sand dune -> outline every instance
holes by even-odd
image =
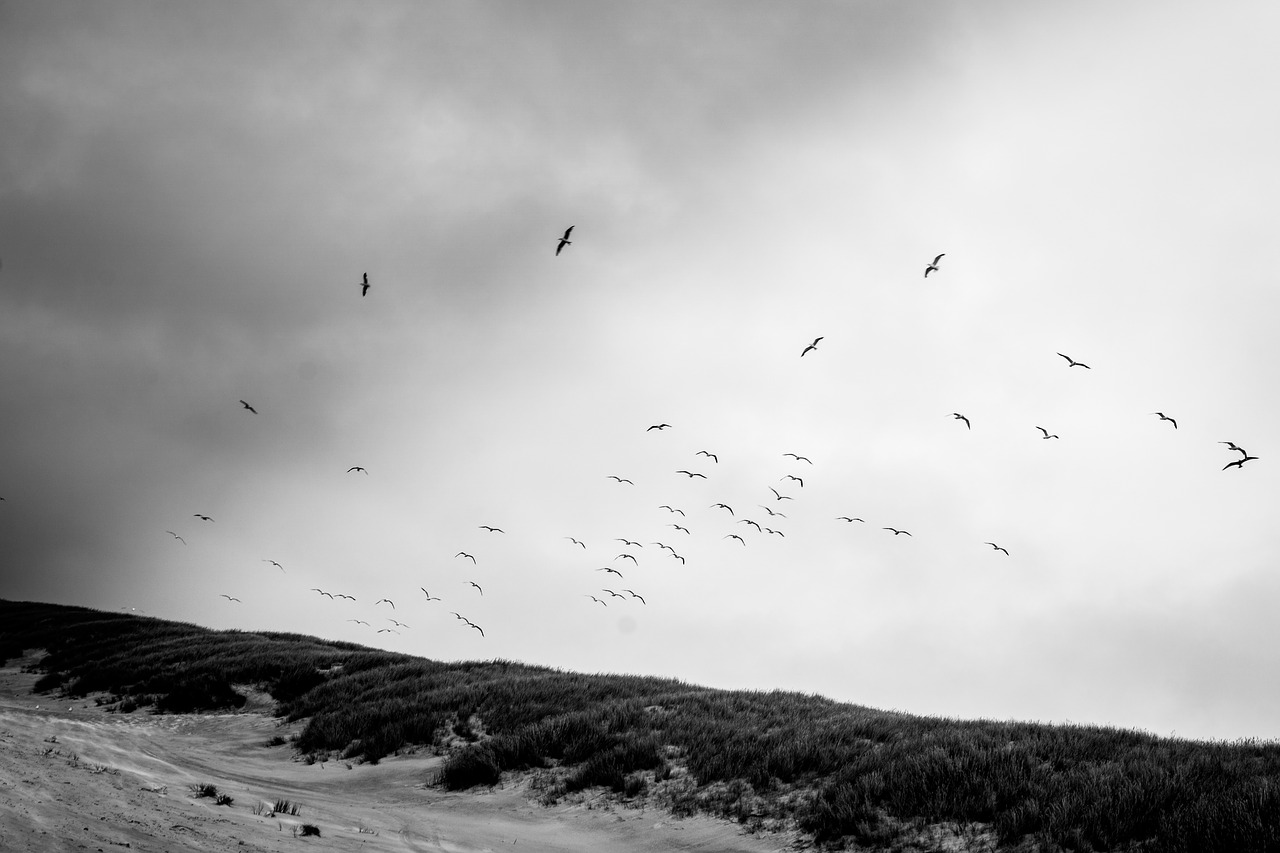
[[[263,746],[272,735],[293,733],[299,725],[281,728],[263,708],[233,715],[110,715],[83,700],[71,702],[29,693],[36,677],[13,666],[0,669],[0,849],[9,853],[45,853],[64,850],[225,851],[448,851],[454,853],[507,850],[567,853],[690,851],[759,853],[788,849],[794,836],[747,836],[734,824],[705,817],[680,819],[649,809],[629,808],[598,800],[546,808],[535,804],[524,782],[487,791],[454,793],[424,786],[424,780],[441,759],[423,754],[389,758],[376,765],[308,764],[295,760],[290,748]],[[235,799],[229,807],[191,795],[189,785],[209,782]],[[267,816],[270,803],[280,797],[302,805],[299,816]],[[320,827],[321,837],[294,836],[294,829],[305,823]],[[252,811],[261,800],[269,804],[260,816]]]

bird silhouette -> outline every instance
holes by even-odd
[[[399,627],[408,628],[412,627],[404,623],[401,623],[394,619],[388,619],[394,624]]]
[[[788,517],[784,514],[776,511],[765,505],[758,505],[767,511],[771,517],[781,517],[785,518]]]
[[[856,517],[840,516],[835,520],[842,520],[848,522],[865,522],[863,518]]]
[[[777,490],[770,487],[770,491],[772,491],[775,495],[775,500],[791,500],[795,498],[788,496],[784,496],[780,494]]]
[[[971,425],[969,419],[965,415],[958,413],[952,413],[952,417],[956,419],[964,421],[967,427],[971,429]]]
[[[764,531],[771,534],[774,534],[785,537],[785,534],[782,532],[771,528],[765,527]]]
[[[185,545],[186,544],[185,539],[177,534],[171,531],[165,531],[175,539],[181,542]]]
[[[619,483],[625,483],[629,484],[634,485],[633,481],[613,475],[608,475],[607,479],[608,478],[613,479]]]
[[[594,601],[604,606],[608,606],[606,602],[590,594],[584,594],[584,597],[589,597]]]
[[[804,482],[801,478],[791,474],[787,474],[779,480],[785,479],[789,479],[798,482],[801,488],[805,487],[804,486]]]
[[[1168,421],[1172,423],[1174,428],[1177,429],[1178,428],[1176,420],[1173,418],[1168,416],[1161,412],[1155,412],[1151,414],[1157,415],[1160,419],[1164,421]]]
[[[572,244],[569,237],[575,226],[569,226],[565,231],[558,244],[556,248],[555,255],[558,256],[566,245]]]
[[[195,517],[203,521],[210,522],[215,521],[210,517],[206,515],[194,514],[193,518]]]
[[[361,285],[360,283],[362,297],[366,296],[371,285],[370,285],[367,272],[363,273]]]
[[[622,591],[629,593],[633,598],[638,599],[643,603],[641,604],[647,604],[646,600],[641,596],[633,591],[629,589],[625,589]]]
[[[924,272],[924,277],[927,278],[930,272],[938,271],[940,261],[945,255],[945,253],[939,253],[927,266]]]
[[[1243,455],[1248,455],[1245,450],[1234,443],[1230,441],[1223,441],[1217,443],[1222,443],[1228,445],[1230,449],[1239,452]]]
[[[660,423],[662,424],[657,424],[647,427],[646,431],[658,430],[660,431],[670,427],[672,425],[665,423]]]
[[[485,634],[482,628],[476,624],[466,619],[468,626],[478,631],[483,638]]]
[[[356,598],[354,596],[343,594],[335,594],[334,598],[341,598],[352,601],[356,601]]]
[[[761,526],[756,522],[752,520],[748,519],[742,519],[737,522],[740,523],[746,523],[751,525],[755,527],[759,533],[761,530]]]
[[[225,594],[221,594],[221,598],[222,597],[226,598],[231,601],[240,602],[241,600],[232,596]]]
[[[900,530],[895,528],[889,527],[885,527],[881,529],[889,530],[893,532],[895,536],[903,534],[910,536],[912,535],[908,531],[904,530]]]
[[[681,516],[685,516],[684,511],[677,508],[674,508],[668,505],[660,505],[659,508],[667,510],[673,513],[677,513],[681,515]]]
[[[668,524],[676,529],[685,532],[687,535],[691,532],[686,528],[677,524]]]
[[[1061,437],[1055,434],[1050,434],[1045,428],[1038,426],[1034,427],[1039,430],[1043,433],[1043,439],[1058,439]]]
[[[347,473],[356,472],[362,472],[368,474],[367,470],[363,467],[359,466],[353,466],[347,470]]]
[[[638,564],[635,557],[632,555],[626,553],[618,555],[613,559],[622,559],[624,558],[632,560],[633,564]]]
[[[387,628],[382,629],[378,629],[377,633],[395,633],[399,634],[400,632],[393,629]]]
[[[1234,466],[1242,469],[1244,463],[1248,461],[1255,460],[1260,457],[1252,456],[1246,454],[1241,459],[1231,462],[1224,466],[1222,470],[1226,470],[1226,469]]]
[[[282,565],[277,562],[278,561],[268,559],[264,559],[263,562],[267,562],[275,566],[283,571],[285,571]]]
[[[809,458],[792,453],[785,453],[781,455],[790,457],[798,461],[803,461],[809,464],[812,464],[812,462]]]
[[[428,602],[433,600],[438,601],[443,600],[438,597],[432,597],[429,593],[425,588],[420,587],[421,591],[423,591],[426,598]]]
[[[311,591],[315,591],[322,595],[329,597],[333,599],[334,596],[332,594],[322,590],[318,588],[311,588],[310,587]]]
[[[243,408],[254,414],[258,413],[256,409],[248,403],[242,399],[238,402],[240,402]]]
[[[742,545],[746,545],[745,541],[740,535],[734,534],[728,534],[721,538],[732,538],[738,540]]]
[[[677,473],[681,473],[686,475],[691,478],[697,477],[705,479],[707,478],[705,474],[695,472],[691,472],[687,470],[682,469],[675,472]]]
[[[486,525],[480,525],[479,528],[484,529],[489,532],[494,533],[505,533],[505,531],[499,528],[494,527]]]
[[[374,603],[376,607],[378,603],[379,604],[384,602],[390,604],[395,611],[396,607],[394,602],[386,598],[384,598]]]
[[[1067,360],[1069,367],[1081,366],[1087,369],[1091,369],[1089,365],[1076,361],[1071,357],[1065,354],[1059,352],[1057,354]]]
[[[623,543],[628,546],[639,547],[643,547],[640,543],[629,540],[622,538],[615,538],[615,540]]]
[[[366,621],[352,618],[353,619],[347,619],[346,621],[364,625],[368,626],[371,624]]]
[[[480,585],[473,581],[468,581],[469,585],[470,585],[477,589],[483,597],[483,590]]]
[[[1007,555],[1010,553],[1004,548],[992,542],[986,542],[983,544],[987,544],[992,546],[994,550],[998,550],[1001,551]]]
[[[455,558],[460,557],[467,558],[471,560],[475,565],[476,561],[474,556],[465,552],[461,551],[455,554]]]
[[[622,573],[615,569],[611,567],[603,567],[596,570],[597,571],[602,571],[613,574],[617,575],[621,578],[623,577]]]
[[[805,356],[809,351],[816,351],[817,345],[823,338],[825,336],[820,336],[814,339],[811,344],[804,348],[801,354],[801,357]]]
[[[710,508],[723,508],[727,510],[731,515],[735,515],[733,509],[727,505],[723,503],[717,503],[710,506]]]
[[[705,450],[700,450],[694,455],[703,455],[709,458],[714,462],[718,464],[718,456]]]
[[[609,594],[613,597],[622,598],[626,597],[621,594],[609,589],[602,588],[602,592],[603,591]]]
[[[586,548],[585,544],[575,538],[570,536],[566,536],[565,538],[569,540],[573,543],[583,548]]]

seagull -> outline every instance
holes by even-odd
[[[318,588],[311,588],[312,591],[315,591],[332,599],[333,599],[333,595]]]
[[[362,297],[366,296],[369,289],[370,285],[367,272],[363,273],[362,282],[360,285],[362,292]]]
[[[626,546],[643,547],[640,543],[621,538],[616,538],[615,541],[623,542]]]
[[[895,535],[905,534],[909,536],[913,535],[905,530],[900,530],[895,528],[889,527],[885,527],[881,529],[883,529],[892,531]]]
[[[494,527],[486,525],[480,525],[479,528],[484,529],[489,532],[494,533],[504,533],[505,531],[499,528]]]
[[[618,555],[613,559],[620,559],[624,558],[631,559],[633,563],[638,565],[636,558],[632,555],[626,553]]]
[[[648,426],[646,431],[659,430],[659,431],[668,428],[672,425],[665,423]]]
[[[383,598],[376,602],[375,601],[375,605],[385,602],[389,604],[393,607],[393,611],[396,607],[394,603],[389,599]]]
[[[336,594],[333,598],[341,598],[353,601],[356,601],[356,598],[354,596],[342,594]]]
[[[362,472],[368,474],[367,470],[363,467],[359,466],[354,466],[348,469],[347,473],[356,472]]]
[[[171,531],[164,531],[170,534],[174,538],[181,542],[185,545],[186,544],[185,539],[177,534]]]
[[[783,532],[765,527],[764,531],[772,534],[776,534],[785,538],[785,534]]]
[[[633,481],[613,475],[608,475],[607,479],[608,478],[613,479],[619,483],[625,483],[629,484],[634,485]]]
[[[424,588],[420,587],[421,591],[423,591],[427,601],[435,600],[438,601],[443,600],[438,597],[434,597],[430,596],[429,592]]]
[[[614,574],[622,578],[623,576],[619,571],[613,568],[609,567],[604,567],[596,570],[597,571],[603,571]]]
[[[1217,443],[1222,443],[1228,445],[1230,449],[1234,450],[1241,453],[1243,455],[1248,455],[1246,451],[1242,448],[1238,446],[1234,443],[1230,441],[1223,441]]]
[[[792,453],[785,453],[781,455],[790,457],[798,461],[804,461],[810,464],[813,464],[809,458]]]
[[[687,534],[691,533],[688,529],[682,526],[675,524],[668,524],[677,530],[681,530]]]
[[[642,604],[648,604],[643,597],[635,593],[629,589],[624,589],[623,591],[628,593],[634,598],[641,600]]]
[[[573,243],[568,239],[575,226],[569,226],[565,231],[563,235],[559,240],[555,253],[557,257],[564,247]]]
[[[952,413],[952,417],[956,419],[964,421],[967,427],[971,430],[971,425],[969,419],[965,415],[958,413]]]
[[[475,623],[466,620],[469,627],[476,629],[481,635],[483,638],[485,635],[483,629]]]
[[[705,450],[700,450],[694,455],[703,455],[709,457],[714,462],[718,464],[718,456]]]
[[[261,561],[270,563],[283,571],[284,571],[283,566],[274,560],[265,559]]]
[[[194,514],[193,518],[194,517],[201,519],[203,521],[210,522],[215,521],[210,517],[206,515]]]
[[[733,538],[738,540],[741,544],[745,546],[746,544],[742,537],[736,534],[728,534],[721,538]]]
[[[945,253],[941,253],[936,256],[933,261],[928,264],[924,273],[924,277],[927,278],[930,272],[938,271],[940,261],[945,255]]]
[[[1055,434],[1050,434],[1045,428],[1038,426],[1034,427],[1039,430],[1043,433],[1043,439],[1058,439],[1061,437]]]
[[[241,600],[232,596],[225,594],[221,594],[221,598],[222,597],[226,598],[231,601],[240,602]]]
[[[1223,467],[1222,471],[1234,466],[1241,468],[1245,462],[1258,459],[1260,457],[1250,456],[1246,454],[1240,459],[1230,463]]]
[[[673,513],[678,513],[683,516],[685,516],[684,511],[667,505],[660,505],[659,508],[668,510]]]
[[[1059,352],[1057,354],[1067,360],[1069,367],[1081,366],[1087,369],[1091,369],[1089,365],[1076,361],[1067,355]]]
[[[602,592],[603,591],[609,594],[614,597],[625,598],[625,597],[618,593],[612,590],[602,588]]]
[[[805,487],[804,486],[804,481],[799,477],[789,474],[779,479],[789,479],[795,481],[799,483],[801,488]]]
[[[598,598],[593,595],[588,594],[584,594],[585,597],[589,597],[594,601],[601,604],[603,606],[607,606],[606,602]]]
[[[468,583],[479,591],[483,597],[483,590],[480,585],[479,585],[473,581],[468,581]]]
[[[1004,552],[1006,556],[1010,553],[1006,549],[992,542],[986,542],[983,544],[987,544],[992,546],[994,550],[998,550]]]
[[[389,619],[389,621],[392,621],[396,626],[406,628],[411,628],[407,624],[401,623],[394,619]]]
[[[677,473],[681,473],[686,475],[692,478],[696,477],[706,479],[706,475],[699,473],[695,472],[691,472],[687,470],[682,469],[675,472]]]
[[[1172,423],[1175,429],[1177,429],[1177,424],[1176,420],[1168,416],[1161,412],[1155,412],[1151,413],[1158,416],[1161,420],[1168,421]]]
[[[770,486],[770,491],[772,491],[775,495],[776,500],[795,499],[790,496],[784,496],[779,493],[774,489]]]
[[[678,554],[672,549],[672,557],[679,560],[682,564],[686,564],[686,561],[684,557]]]
[[[475,565],[476,561],[474,556],[468,553],[461,551],[455,554],[455,558],[460,557],[469,558]]]
[[[393,629],[385,628],[383,629],[378,629],[377,633],[395,633],[399,634],[400,632]]]
[[[257,414],[257,410],[244,400],[239,400],[243,408],[254,414]]]
[[[656,545],[657,545],[661,548],[669,551],[674,554],[675,553],[674,549],[670,546],[660,542],[656,542],[650,543]]]
[[[723,508],[730,512],[731,515],[735,515],[733,509],[727,505],[722,503],[717,503],[710,506],[710,508]]]
[[[786,518],[787,516],[784,514],[773,510],[769,507],[765,505],[758,505],[769,513],[772,518],[773,516]]]
[[[583,548],[586,548],[585,544],[575,538],[570,536],[566,536],[565,538],[569,540],[575,544]]]
[[[865,522],[863,518],[856,517],[840,516],[835,520],[842,520],[848,522]]]
[[[758,532],[761,532],[761,526],[756,522],[752,520],[748,519],[742,519],[737,522],[740,523],[747,523],[755,527]]]
[[[348,619],[345,621],[353,622],[364,625],[369,626],[370,623],[366,621],[352,618],[354,619]]]
[[[825,336],[819,336],[809,345],[802,351],[801,356],[802,357],[810,351],[816,350],[818,344]]]

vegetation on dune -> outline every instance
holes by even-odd
[[[1002,849],[1192,851],[1280,850],[1280,745],[1254,742],[1200,743],[1108,728],[930,718],[881,711],[802,694],[711,690],[666,679],[572,673],[502,661],[443,663],[297,635],[211,631],[196,626],[77,608],[0,601],[0,658],[8,661],[31,649],[45,649],[37,689],[78,696],[105,692],[117,710],[193,711],[234,709],[245,702],[234,686],[249,684],[269,691],[284,719],[306,721],[293,746],[305,754],[378,760],[405,746],[428,745],[450,750],[437,782],[454,790],[497,783],[505,771],[532,770],[549,799],[589,788],[605,788],[623,797],[642,796],[677,813],[710,812],[754,826],[794,825],[825,846],[902,846],[932,826],[976,827]]]

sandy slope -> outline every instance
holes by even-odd
[[[267,714],[153,716],[148,714],[111,715],[84,701],[71,703],[29,693],[36,677],[12,666],[0,669],[0,849],[6,853],[91,850],[196,851],[449,851],[455,853],[504,850],[591,853],[602,851],[779,851],[787,848],[793,837],[743,835],[735,825],[707,818],[673,819],[669,815],[602,804],[544,807],[532,803],[525,787],[519,784],[480,793],[451,793],[423,786],[423,779],[439,758],[416,756],[390,758],[377,765],[307,764],[295,761],[288,747],[263,747],[270,736],[293,733]],[[254,815],[254,804],[281,798],[302,804],[298,817]],[[188,785],[210,782],[235,798],[231,807],[191,796]],[[304,822],[320,827],[321,837],[296,837],[291,830]]]

